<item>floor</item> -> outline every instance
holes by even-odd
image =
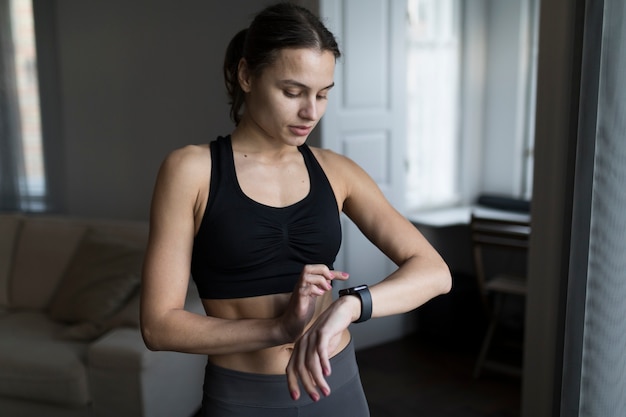
[[[357,355],[362,381],[370,407],[372,417],[416,417],[420,416],[437,417],[519,417],[520,411],[521,378],[518,378],[485,372],[480,378],[474,378],[472,374],[476,355],[473,349],[450,348],[446,343],[438,343],[436,338],[422,336],[415,334],[398,341],[359,351]]]

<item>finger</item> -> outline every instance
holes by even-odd
[[[303,267],[302,275],[319,275],[329,277],[329,279],[332,274],[332,272],[326,265],[322,264],[308,264]]]
[[[304,266],[302,273],[302,277],[309,276],[315,276],[319,275],[330,281],[334,279],[346,280],[349,278],[349,274],[347,272],[335,270],[330,270],[326,265],[322,264],[310,264]]]
[[[288,386],[291,398],[295,401],[300,398],[300,391],[299,387],[297,374],[295,368],[295,363],[294,356],[293,354],[288,363],[286,370]]]
[[[295,348],[287,367],[287,376],[288,386],[292,399],[297,400],[300,396],[300,390],[298,380],[300,381],[304,389],[313,401],[318,401],[320,397],[315,384],[314,380],[305,365],[305,350],[299,345],[295,347]]]
[[[346,272],[340,271],[330,271],[329,269],[328,274],[324,274],[325,282],[325,289],[326,287],[328,291],[332,289],[332,281],[335,280],[340,280],[344,281],[348,279],[350,275]]]
[[[316,402],[319,401],[320,397],[315,381],[311,374],[308,372],[306,368],[303,368],[300,373],[300,380],[304,389],[312,400]]]
[[[330,279],[323,275],[319,274],[304,274],[301,281],[301,286],[315,286],[325,291],[333,289],[330,283]]]
[[[299,366],[298,376],[299,376],[302,387],[309,396],[313,401],[317,401],[320,399],[320,395],[318,391],[316,382],[314,377],[303,361]]]
[[[328,353],[328,344],[320,342],[319,344],[318,351],[319,360],[322,370],[324,377],[327,377],[331,375],[332,371],[330,360]]]
[[[319,334],[317,343],[315,344],[317,361],[321,373],[313,376],[318,386],[326,396],[330,394],[330,388],[325,378],[331,375],[332,370],[329,357],[329,347],[328,338],[321,334]]]
[[[302,378],[303,386],[312,399],[316,401],[319,397],[318,388],[324,396],[328,396],[330,393],[330,388],[324,376],[324,370],[318,352],[318,348],[316,348],[317,343],[311,343],[307,350],[306,367],[308,379]]]
[[[332,270],[332,278],[330,279],[337,279],[345,281],[346,280],[349,278],[349,274],[346,272],[342,271],[338,271],[334,270],[333,272]]]
[[[312,295],[319,296],[324,295],[327,290],[324,284],[305,283],[299,287],[300,295],[307,297]]]

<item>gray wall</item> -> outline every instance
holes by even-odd
[[[129,1],[123,0],[94,1],[64,0],[54,2],[43,18],[52,20],[56,38],[55,70],[59,84],[54,108],[48,110],[56,113],[60,122],[58,140],[46,144],[54,166],[53,189],[61,190],[56,210],[72,215],[92,217],[147,219],[154,180],[159,166],[166,154],[177,147],[192,143],[206,143],[217,135],[229,133],[232,128],[222,79],[221,66],[226,45],[234,33],[248,24],[252,15],[271,0],[245,0],[219,2],[198,0],[179,2],[156,0]]]

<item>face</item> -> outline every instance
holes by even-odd
[[[330,52],[304,48],[302,49],[282,49],[274,64],[264,69],[259,77],[255,77],[247,73],[244,62],[240,69],[240,82],[246,94],[245,111],[242,121],[260,131],[263,136],[291,145],[302,145],[325,112],[329,93],[334,84],[333,80],[335,64],[335,56]]]

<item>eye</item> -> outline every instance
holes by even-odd
[[[283,94],[287,97],[290,98],[295,98],[299,96],[299,92],[296,92],[288,90],[283,90]]]
[[[317,100],[328,100],[328,96],[330,92],[330,88],[326,88],[319,91],[318,90],[317,97],[316,95]]]

